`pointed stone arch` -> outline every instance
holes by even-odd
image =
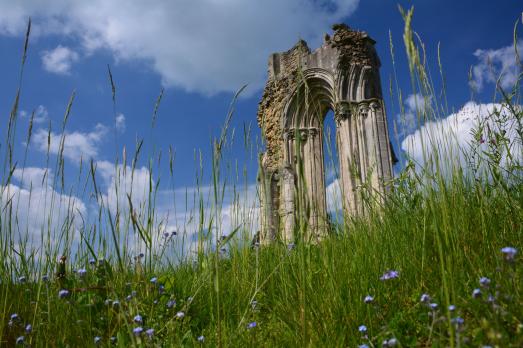
[[[340,174],[339,180],[343,198],[343,210],[348,215],[364,214],[365,210],[360,191],[363,186],[370,188],[369,192],[375,193],[376,200],[381,202],[387,190],[386,182],[391,179],[393,156],[386,123],[379,76],[380,63],[374,48],[374,42],[366,33],[354,31],[344,25],[335,25],[333,38],[326,35],[323,46],[312,52],[302,39],[290,51],[272,54],[269,60],[269,78],[258,110],[258,121],[267,142],[267,151],[261,155],[259,177],[261,205],[261,242],[269,242],[278,238],[290,241],[295,238],[296,221],[307,224],[307,239],[320,240],[327,230],[327,219],[323,159],[323,124],[325,116],[330,109],[334,112]],[[306,211],[306,216],[299,216],[300,212]]]

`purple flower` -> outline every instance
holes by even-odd
[[[464,324],[464,319],[460,317],[456,317],[452,319],[451,318],[451,323],[455,324],[456,326],[460,326]]]
[[[436,310],[438,308],[438,304],[436,303],[430,303],[429,306],[432,310]]]
[[[479,288],[477,288],[473,290],[472,294],[473,298],[477,298],[481,297],[482,292],[481,291]]]
[[[363,334],[365,334],[367,331],[367,327],[365,325],[361,325],[358,327],[358,331]]]
[[[146,335],[150,338],[152,338],[154,334],[154,329],[150,328],[151,329],[147,329],[145,333],[146,333]]]
[[[183,319],[185,317],[185,313],[182,311],[180,311],[176,313],[176,317],[179,319]]]
[[[364,303],[368,304],[373,302],[374,301],[374,297],[373,297],[369,295],[367,295],[364,299]]]
[[[399,272],[394,270],[390,270],[386,272],[380,277],[380,280],[384,281],[387,280],[394,279],[399,277]]]
[[[158,288],[159,293],[162,294],[165,292],[165,286],[161,284],[160,284]]]
[[[65,289],[61,289],[63,290],[60,290],[58,294],[59,298],[63,299],[64,298],[68,297],[70,293],[69,292],[69,291]]]
[[[118,308],[120,306],[120,302],[118,300],[114,300],[116,301],[113,301],[112,305],[114,308]]]
[[[133,319],[134,322],[140,324],[144,323],[143,322],[143,319],[141,315],[136,315]]]
[[[19,345],[20,345],[24,344],[25,338],[24,336],[19,336],[16,340],[16,344]]]
[[[17,321],[19,319],[19,315],[17,313],[13,313],[10,318],[11,318],[12,321]]]
[[[169,300],[166,305],[169,308],[174,308],[172,307],[176,306],[176,301],[174,300]]]
[[[296,246],[295,243],[289,243],[287,246],[287,248],[289,251],[295,249]]]
[[[488,287],[490,285],[491,281],[489,278],[485,277],[481,277],[479,281],[480,285],[484,287]]]
[[[387,346],[390,347],[395,347],[397,344],[397,339],[393,337],[394,338],[390,338],[387,342]]]
[[[455,311],[456,308],[455,305],[449,305],[448,308],[449,311],[451,312]]]
[[[517,250],[516,248],[507,246],[507,247],[502,248],[501,251],[504,255],[505,260],[508,261],[514,261],[515,255],[517,254]]]
[[[19,283],[25,283],[26,281],[26,277],[24,276],[20,276],[18,279]]]
[[[205,337],[202,335],[200,335],[197,339],[198,342],[203,343],[205,341]]]
[[[425,293],[423,293],[420,298],[420,302],[424,303],[428,303],[432,300],[431,299],[430,295],[429,295]]]
[[[150,279],[150,281],[152,284],[156,284],[158,280],[157,277],[154,277]]]
[[[362,344],[357,347],[359,348],[368,348],[370,347],[366,344]]]
[[[138,336],[142,334],[143,330],[143,328],[141,327],[137,327],[133,329],[133,331],[134,335]]]
[[[252,329],[256,327],[257,325],[257,323],[255,322],[250,322],[247,326],[248,329]]]
[[[101,342],[102,338],[100,336],[96,336],[95,338],[94,336],[94,344],[97,345]]]
[[[78,270],[77,273],[80,277],[84,277],[87,273],[87,270],[84,268],[82,268]]]
[[[88,262],[89,262],[90,265],[95,265],[96,261],[94,258],[90,258]]]
[[[28,334],[30,334],[32,331],[32,326],[31,324],[27,324],[25,328],[25,332]]]

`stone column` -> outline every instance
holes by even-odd
[[[388,130],[383,105],[381,100],[371,102],[370,107],[374,116],[375,126],[377,137],[376,143],[377,149],[377,161],[379,169],[379,174],[381,189],[381,193],[386,193],[388,190],[384,182],[389,181],[392,177],[392,156],[390,147]]]
[[[290,165],[284,165],[280,171],[280,219],[282,235],[281,236],[284,242],[288,243],[294,241],[295,215],[295,173]]]

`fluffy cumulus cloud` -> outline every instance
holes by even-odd
[[[124,115],[125,114],[120,113],[116,116],[115,121],[115,126],[116,130],[120,133],[124,133],[126,129],[126,119]]]
[[[11,221],[12,225],[10,230],[16,242],[27,237],[37,245],[49,235],[54,242],[60,239],[60,234],[67,232],[71,241],[76,237],[76,231],[81,225],[81,216],[86,216],[87,209],[81,199],[73,195],[57,192],[49,185],[53,177],[52,171],[46,168],[29,167],[22,170],[16,170],[13,174],[13,182],[4,186],[0,186],[0,203],[2,207],[2,221]]]
[[[39,129],[33,134],[31,142],[35,145],[38,150],[45,153],[48,152],[51,154],[58,154],[62,149],[62,138],[63,140],[63,156],[68,159],[74,162],[79,162],[80,159],[87,160],[98,157],[99,145],[103,140],[108,131],[107,127],[101,124],[97,124],[94,130],[86,133],[77,131],[72,132],[58,133],[50,132],[44,129]]]
[[[23,118],[29,119],[33,119],[34,124],[41,124],[49,120],[49,115],[48,111],[46,107],[42,105],[40,105],[35,109],[34,109],[32,113],[29,112],[25,110],[21,110],[19,115]]]
[[[447,173],[458,166],[466,170],[471,160],[479,161],[486,160],[484,153],[496,142],[495,133],[503,134],[508,141],[506,147],[501,146],[501,165],[505,167],[512,163],[521,162],[523,158],[522,140],[518,134],[518,123],[512,112],[505,106],[501,104],[478,104],[474,102],[468,102],[459,111],[439,120],[425,123],[421,128],[404,138],[401,146],[408,156],[420,166],[425,166],[429,159],[432,166],[439,162],[437,169]],[[509,151],[512,157],[508,156]]]
[[[42,36],[52,34],[78,38],[81,50],[88,54],[100,49],[107,49],[119,60],[142,60],[161,76],[166,85],[209,94],[225,91],[234,91],[244,84],[250,84],[252,91],[262,86],[266,71],[266,63],[270,52],[285,50],[294,44],[298,38],[309,40],[311,45],[319,44],[322,33],[328,30],[330,26],[354,12],[360,0],[271,0],[259,1],[227,0],[223,1],[211,0],[196,1],[172,0],[160,0],[153,2],[143,0],[131,1],[118,0],[68,1],[54,0],[43,2],[36,0],[18,1],[0,0],[0,33],[8,35],[22,35],[28,16],[33,19],[35,36]]]
[[[404,135],[411,132],[418,127],[419,121],[423,119],[428,110],[430,110],[431,98],[430,96],[424,96],[419,93],[408,95],[404,102],[404,106],[403,113],[397,116],[402,126],[401,132],[403,136]]]
[[[486,83],[495,83],[499,80],[499,86],[505,89],[509,89],[513,87],[517,81],[519,76],[522,72],[523,40],[518,40],[516,46],[519,57],[517,56],[515,46],[511,45],[497,49],[477,49],[474,53],[478,60],[477,64],[472,67],[472,79],[470,83],[472,87],[479,91],[481,91]]]
[[[42,63],[45,70],[49,72],[64,75],[70,74],[73,63],[77,61],[79,57],[78,53],[67,47],[59,45],[52,50],[46,50],[42,52]]]

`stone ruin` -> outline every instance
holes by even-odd
[[[370,191],[373,202],[383,202],[392,174],[392,165],[396,160],[390,144],[379,73],[380,62],[374,47],[375,41],[364,32],[354,31],[344,24],[333,25],[334,36],[325,35],[323,45],[312,53],[305,41],[301,40],[287,52],[275,53],[270,56],[268,69],[269,75],[259,107],[257,118],[266,142],[266,151],[261,154],[258,180],[261,208],[261,227],[259,238],[262,245],[278,239],[288,243],[294,240],[297,232],[305,230],[307,240],[317,241],[327,233],[329,221],[327,211],[324,171],[323,124],[329,110],[333,110],[336,127],[336,141],[339,164],[339,178],[344,216],[360,216],[365,213],[364,189],[368,197]],[[298,225],[304,223],[307,228],[303,229]]]

